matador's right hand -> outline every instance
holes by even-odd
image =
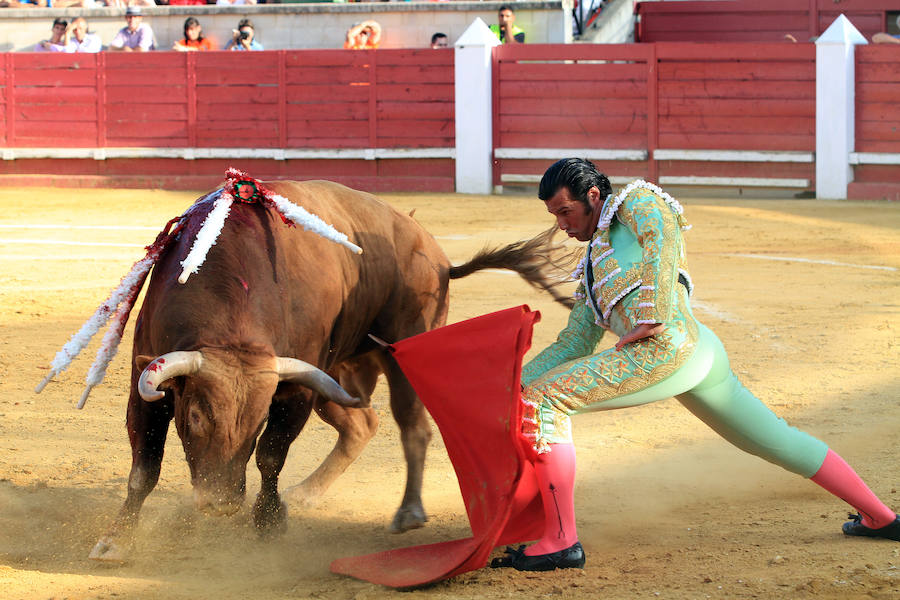
[[[621,350],[627,344],[661,333],[664,329],[664,325],[660,323],[643,323],[638,325],[619,339],[615,346],[616,350]]]

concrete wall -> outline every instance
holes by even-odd
[[[609,0],[600,15],[588,29],[582,35],[580,41],[591,43],[611,43],[615,44],[630,43],[634,42],[634,33],[635,21],[632,0]]]
[[[291,4],[232,7],[209,6],[175,7],[162,6],[145,8],[145,20],[154,30],[158,49],[169,49],[175,40],[182,37],[184,20],[189,16],[198,17],[206,36],[213,38],[221,48],[231,38],[231,31],[242,17],[250,17],[257,29],[257,39],[268,49],[341,48],[346,30],[355,23],[368,19],[376,19],[385,29],[381,48],[399,48],[428,47],[432,33],[442,31],[450,37],[451,45],[478,16],[489,24],[496,23],[497,10],[504,2],[454,2],[340,3]],[[54,18],[83,16],[87,19],[91,30],[98,34],[106,46],[124,24],[124,8],[101,8],[91,9],[72,8],[68,9],[0,9],[0,52],[32,50],[35,43],[50,36]],[[516,23],[526,31],[527,43],[567,43],[572,41],[571,26],[572,0],[514,2]]]

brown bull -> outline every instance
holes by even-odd
[[[123,559],[144,500],[157,483],[169,421],[174,418],[190,469],[196,504],[204,511],[227,514],[236,511],[245,498],[246,467],[254,448],[262,484],[252,512],[255,523],[262,531],[283,527],[287,515],[276,485],[289,448],[314,410],[340,433],[336,446],[320,467],[297,487],[296,494],[309,500],[320,494],[357,457],[376,429],[377,417],[367,402],[380,372],[385,374],[390,390],[390,405],[400,431],[407,468],[406,492],[390,527],[396,532],[422,526],[426,518],[421,499],[424,459],[431,434],[423,406],[395,362],[372,342],[368,334],[393,342],[443,325],[448,311],[448,281],[486,267],[515,269],[532,283],[550,288],[541,278],[550,236],[480,254],[464,266],[452,267],[438,244],[417,222],[371,195],[328,182],[267,182],[267,188],[321,217],[365,250],[361,256],[305,230],[285,226],[275,212],[260,204],[235,203],[221,233],[201,269],[184,284],[177,283],[183,261],[213,201],[207,196],[187,211],[180,236],[164,252],[156,264],[135,327],[127,427],[133,452],[126,500],[113,525],[92,550],[91,557],[102,560]],[[314,366],[335,374],[355,399]]]

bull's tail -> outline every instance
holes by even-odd
[[[486,247],[464,264],[451,267],[449,273],[451,279],[462,278],[482,269],[505,269],[515,271],[529,284],[550,294],[556,301],[570,309],[574,304],[574,300],[570,295],[562,293],[557,288],[571,281],[567,276],[571,268],[565,268],[574,262],[574,252],[555,242],[553,238],[559,230],[555,226],[530,239],[520,241],[501,247]]]

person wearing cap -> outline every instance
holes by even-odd
[[[65,51],[68,53],[99,53],[102,49],[102,42],[97,34],[88,32],[88,22],[82,17],[78,17],[72,21],[69,27],[68,36],[69,40]]]
[[[114,51],[137,52],[149,51],[155,49],[153,30],[148,24],[143,23],[143,16],[141,8],[137,6],[130,6],[126,8],[125,17],[127,25],[118,32],[109,45],[109,50]]]
[[[68,22],[62,18],[57,18],[53,21],[52,30],[52,34],[50,38],[37,43],[33,51],[40,52],[65,52],[68,41],[67,38],[67,32]]]

